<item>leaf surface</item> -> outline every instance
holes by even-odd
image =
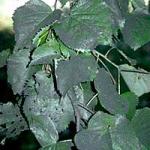
[[[114,114],[125,114],[127,112],[128,108],[128,106],[126,102],[122,100],[120,95],[117,93],[115,85],[113,84],[109,74],[102,68],[100,68],[96,78],[94,81],[94,84],[96,89],[99,94],[99,99],[102,106],[111,113]]]
[[[106,4],[103,0],[88,0],[84,1],[78,1],[78,2],[71,10],[71,12],[63,14],[60,20],[60,23],[55,25],[54,28],[56,32],[56,33],[63,42],[68,46],[73,49],[80,50],[90,50],[94,48],[98,45],[98,43],[106,45],[107,44],[111,42],[111,36],[112,32],[111,25],[111,19],[109,10]]]
[[[52,11],[50,7],[42,1],[40,0],[29,0],[25,5],[21,7],[16,10],[13,18],[14,22],[14,26],[16,43],[15,50],[20,49],[25,48],[23,47],[29,48],[32,42],[32,40],[34,36],[41,28],[51,24],[60,18],[61,11],[59,10],[57,10],[53,12]]]

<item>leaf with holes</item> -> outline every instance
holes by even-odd
[[[4,135],[6,139],[7,138],[14,137],[20,134],[22,131],[27,130],[28,130],[28,127],[26,122],[22,116],[20,112],[19,107],[16,105],[14,105],[10,102],[9,102],[5,104],[0,103],[0,134],[1,136]]]

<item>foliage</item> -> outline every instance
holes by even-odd
[[[75,1],[60,0],[62,6],[59,10],[57,7],[53,10],[41,0],[31,0],[23,6],[17,9],[14,14],[14,27],[16,44],[12,54],[8,50],[0,52],[0,67],[7,66],[8,83],[10,84],[16,99],[12,102],[0,104],[0,130],[1,144],[4,144],[6,138],[14,137],[24,130],[31,130],[41,146],[40,150],[69,150],[73,149],[86,150],[131,150],[150,150],[150,108],[146,107],[138,110],[139,98],[144,94],[150,93],[150,53],[148,50],[150,47],[150,33],[149,29],[150,25],[149,21],[150,15],[147,7],[142,0],[134,1],[136,0],[73,0]],[[65,5],[69,1],[70,7],[66,9]],[[72,124],[76,125],[74,131],[71,126]]]

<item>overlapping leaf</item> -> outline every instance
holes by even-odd
[[[104,1],[105,0],[87,0],[84,2],[79,0],[77,4],[73,7],[69,13],[70,14],[63,14],[60,20],[60,23],[55,25],[54,28],[57,34],[62,41],[68,46],[73,49],[82,50],[90,50],[94,48],[98,43],[103,44],[107,44],[111,42],[111,36],[112,32],[111,25],[111,20],[110,13],[108,7]]]
[[[68,126],[70,122],[74,120],[74,112],[69,98],[66,96],[61,99],[58,96],[54,89],[53,81],[52,78],[48,78],[44,72],[39,72],[35,75],[35,79],[30,81],[27,86],[25,92],[26,98],[24,106],[24,111],[29,120],[33,117],[39,115],[43,115],[47,117],[50,117],[56,127],[56,128],[58,131],[59,132],[64,131]]]
[[[140,13],[133,13],[127,17],[123,30],[122,29],[124,39],[126,43],[132,47],[132,48],[136,49],[142,46],[148,42],[150,41],[150,29],[149,31],[150,25],[150,15],[148,14],[142,13],[138,12]]]
[[[114,114],[125,114],[128,110],[128,104],[124,101],[122,100],[120,95],[117,93],[115,85],[113,84],[111,79],[108,73],[102,68],[100,68],[96,78],[94,81],[95,87],[97,91],[99,94],[99,99],[102,106],[111,113]]]
[[[95,59],[91,56],[82,56],[78,55],[80,56],[71,57],[71,59],[66,61],[60,61],[56,69],[56,73],[57,87],[61,94],[64,95],[65,95],[68,90],[75,85],[77,85],[81,82],[83,82],[93,80],[96,75],[97,67],[97,65]]]
[[[146,93],[150,92],[150,74],[148,74],[145,70],[141,69],[138,69],[138,70],[131,66],[125,65],[123,65],[119,67],[123,70],[125,70],[121,72],[121,74],[126,83],[131,91],[133,92],[138,96],[140,96],[144,94],[145,93]]]
[[[34,36],[41,28],[45,26],[50,25],[60,18],[61,11],[59,10],[57,10],[53,12],[52,11],[50,7],[42,1],[40,0],[31,0],[28,2],[23,6],[17,9],[15,13],[13,18],[14,22],[14,26],[16,43],[15,50],[20,49],[25,48],[23,47],[29,48],[31,43]]]

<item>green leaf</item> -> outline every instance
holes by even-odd
[[[18,106],[16,105],[14,105],[10,102],[9,102],[5,104],[0,103],[0,136],[5,135],[5,138],[15,137],[15,136],[20,134],[22,132],[20,131],[28,130],[28,128],[27,124],[21,114]]]
[[[55,91],[53,82],[52,78],[47,77],[47,75],[43,72],[37,72],[35,75],[34,79],[30,80],[26,86],[24,93],[26,97],[26,99],[24,105],[24,111],[28,119],[30,120],[30,118],[39,115],[43,115],[51,118],[51,119],[54,123],[58,132],[64,131],[68,126],[71,121],[74,121],[74,111],[72,107],[72,105],[69,98],[66,96],[61,99],[59,97]]]
[[[112,142],[112,146],[114,150],[141,150],[141,146],[137,137],[136,136],[134,131],[130,123],[126,118],[122,116],[118,116],[117,118],[116,116],[115,126],[110,129],[111,138]]]
[[[25,49],[21,50],[11,55],[8,60],[8,64],[7,68],[8,67],[7,71],[8,77],[8,82],[11,84],[13,92],[15,93],[13,94],[21,94],[22,90],[23,90],[24,84],[27,78],[28,74],[28,68],[26,67],[29,61],[29,58],[30,54],[29,49]]]
[[[123,100],[128,102],[128,106],[129,106],[127,114],[127,118],[131,120],[134,115],[136,111],[136,107],[138,103],[138,98],[134,93],[130,92],[126,92],[121,95],[121,96]]]
[[[128,111],[128,107],[127,102],[126,102],[122,100],[120,95],[117,93],[115,85],[113,84],[109,74],[102,68],[100,68],[96,78],[94,81],[94,84],[96,89],[99,94],[98,96],[101,104],[103,107],[111,113],[114,114],[124,114]]]
[[[68,90],[75,85],[77,85],[81,82],[89,81],[94,79],[96,77],[97,65],[95,60],[94,57],[90,56],[74,56],[73,58],[72,56],[70,60],[62,61],[59,62],[57,67],[56,69],[56,73],[57,87],[61,94],[64,95],[65,95]]]
[[[56,43],[58,42],[54,40],[50,40],[50,41],[46,43],[35,49],[35,51],[33,52],[31,64],[30,65],[45,64],[49,64],[53,62],[51,61],[55,58],[60,58],[60,50],[59,43]]]
[[[128,14],[128,8],[129,0],[105,0],[109,7],[112,13],[112,24],[114,28],[114,29],[118,30],[118,29],[123,27],[124,25],[125,18]]]
[[[7,64],[7,60],[10,54],[10,50],[8,49],[9,50],[4,50],[1,52],[0,53],[0,68],[6,65]]]
[[[100,111],[96,113],[89,121],[88,125],[88,129],[94,129],[95,131],[95,129],[99,130],[103,131],[101,130],[106,130],[108,127],[113,126],[114,126],[115,122],[115,120],[114,116],[110,115],[106,113],[100,112]]]
[[[111,41],[112,30],[111,27],[111,14],[109,11],[108,7],[104,1],[102,0],[87,0],[85,1],[78,1],[78,2],[71,10],[68,14],[63,14],[60,20],[60,23],[54,25],[54,30],[55,28],[56,33],[63,42],[68,46],[73,49],[80,50],[91,50],[97,46],[95,45],[101,44],[108,45]]]
[[[138,7],[138,9],[141,8],[145,8],[146,7],[145,0],[130,0],[135,8],[137,9]]]
[[[47,38],[49,34],[50,27],[49,26],[45,26],[47,27],[41,28],[41,29],[35,36],[33,40],[33,44],[37,47],[38,47],[43,44],[46,43]]]
[[[135,116],[133,118],[131,123],[135,131],[137,136],[142,144],[147,148],[149,149],[150,147],[150,109],[148,108],[143,108],[145,109],[137,110]]]
[[[34,36],[41,28],[52,24],[57,20],[60,18],[61,11],[59,10],[57,10],[53,12],[52,11],[50,7],[42,1],[40,0],[30,0],[30,1],[25,4],[25,5],[21,7],[16,10],[13,18],[14,22],[14,26],[16,43],[15,50],[20,49],[25,48],[23,47],[29,48],[31,43]]]
[[[148,42],[150,41],[150,29],[149,31],[150,25],[150,15],[148,14],[144,14],[143,12],[143,14],[139,12],[140,13],[136,12],[138,13],[133,13],[129,16],[127,17],[123,30],[122,29],[124,39],[126,43],[130,45],[132,48],[136,49],[142,46]]]
[[[111,139],[108,128],[115,123],[114,120],[115,118],[112,116],[108,114],[101,112],[97,112],[90,120],[88,124],[88,129],[80,131],[80,132],[76,134],[75,139],[75,143],[78,149],[83,150],[90,150],[92,149],[97,150],[101,149],[102,150],[112,150],[112,146]]]
[[[67,0],[58,0],[61,2],[62,6],[63,6],[69,1]]]
[[[105,131],[102,131],[102,133],[98,130],[84,130],[80,131],[80,132],[76,134],[75,139],[75,143],[78,149],[81,150],[113,150],[111,144],[111,140],[109,132]]]
[[[51,117],[49,117],[45,115],[36,115],[32,117],[27,121],[29,121],[30,129],[34,134],[36,138],[42,147],[43,146],[51,145],[57,142],[58,138],[58,133],[55,126],[53,122],[50,118]]]
[[[73,145],[71,141],[72,140],[65,140],[67,141],[63,141],[57,142],[57,143],[50,146],[44,147],[39,150],[71,150],[72,145]]]
[[[150,74],[144,70],[142,69],[135,69],[134,67],[127,65],[122,65],[121,64],[120,69],[125,71],[121,71],[121,74],[127,85],[131,91],[132,92],[133,92],[138,96],[140,96],[144,94],[145,93],[146,93],[150,92]]]

